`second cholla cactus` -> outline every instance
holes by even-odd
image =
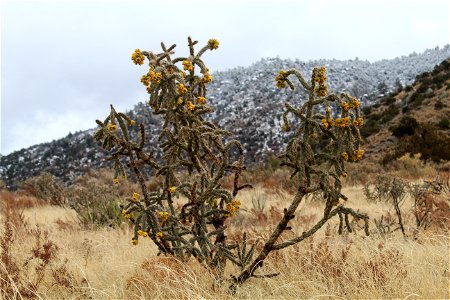
[[[284,164],[294,169],[300,184],[306,187],[319,182],[322,191],[326,197],[330,198],[331,203],[338,203],[339,198],[347,199],[340,194],[341,186],[340,178],[346,176],[344,161],[358,161],[363,158],[364,152],[361,148],[361,138],[359,129],[363,124],[363,119],[360,114],[361,101],[345,93],[338,94],[328,94],[326,82],[326,67],[313,68],[311,80],[309,84],[298,71],[293,69],[287,71],[281,70],[275,80],[278,87],[282,88],[288,86],[294,90],[294,85],[289,76],[295,77],[303,88],[307,90],[309,97],[300,107],[296,108],[287,103],[285,112],[283,116],[284,128],[290,128],[289,115],[299,119],[299,125],[287,147],[286,151],[283,156]],[[333,105],[338,110],[332,115]]]
[[[308,97],[299,107],[295,107],[288,103],[285,104],[283,131],[289,131],[294,126],[293,133],[281,157],[283,165],[292,169],[292,177],[297,187],[297,191],[289,207],[284,209],[284,214],[255,259],[243,270],[239,276],[233,277],[233,284],[229,287],[234,291],[237,285],[241,284],[252,277],[262,277],[254,273],[261,266],[270,252],[280,250],[300,242],[313,235],[334,216],[339,215],[339,234],[346,228],[350,233],[352,229],[349,220],[349,215],[365,221],[365,232],[368,236],[368,216],[346,207],[340,200],[348,200],[341,192],[342,187],[341,178],[347,176],[345,169],[345,162],[349,160],[358,161],[363,158],[363,151],[360,147],[361,141],[359,129],[363,122],[359,112],[360,102],[355,98],[343,93],[339,95],[332,94],[328,96],[328,89],[326,83],[326,71],[324,67],[313,69],[312,80],[308,83],[298,71],[293,69],[287,71],[281,70],[275,78],[277,88],[284,88],[288,86],[294,90],[294,85],[289,76],[296,77],[302,87],[308,91]],[[294,218],[302,199],[309,194],[320,191],[324,198],[324,212],[322,217],[314,226],[293,238],[282,240],[282,234],[290,228],[289,224]],[[332,113],[332,103],[338,102],[339,111],[334,115]],[[292,127],[289,118],[297,119]]]

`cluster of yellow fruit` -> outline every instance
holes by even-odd
[[[111,123],[106,126],[108,130],[109,130],[113,132],[117,130],[118,128],[117,124]],[[130,119],[130,120],[127,121],[127,124],[130,126],[134,126],[136,123],[136,121]]]
[[[123,211],[122,209],[122,216],[127,219],[131,219],[132,218],[132,214],[127,212],[128,211],[124,209]]]
[[[167,221],[169,218],[169,213],[167,212],[163,212],[162,211],[158,212],[158,214],[159,218],[163,221]]]
[[[321,121],[321,125],[325,130],[334,126],[339,128],[343,128],[347,127],[350,123],[350,119],[349,117],[346,117],[342,118],[337,118],[335,119],[331,118],[327,119],[323,118]]]
[[[113,123],[107,125],[107,129],[111,131],[116,131],[117,129],[117,125],[115,124],[111,124]]]
[[[138,230],[137,232],[139,236],[146,237],[148,237],[148,232],[142,230]]]
[[[284,88],[286,87],[286,83],[285,82],[287,78],[287,74],[286,71],[282,70],[281,69],[276,77],[275,76],[276,86],[279,88]]]
[[[358,161],[362,159],[364,154],[364,150],[360,149],[355,149],[357,150],[354,150],[351,157],[352,161]],[[341,156],[343,159],[343,160],[348,161],[349,157],[349,153],[345,152],[343,152],[342,151]]]
[[[209,71],[206,73],[205,73],[202,79],[203,82],[206,83],[210,83],[212,80],[214,78],[210,75]]]
[[[187,60],[184,60],[182,64],[183,64],[183,69],[187,71],[192,71],[194,70],[194,66],[191,61]]]
[[[178,84],[177,88],[177,92],[179,95],[183,95],[187,93],[188,90],[187,89],[184,84],[180,83],[181,84]]]
[[[208,42],[208,46],[212,49],[218,49],[219,45],[219,41],[215,39],[209,39]]]
[[[355,110],[359,108],[360,106],[360,101],[353,97],[352,96],[350,102],[341,101],[340,105],[342,109],[342,110],[347,111],[350,109],[355,109]]]
[[[331,118],[327,119],[323,118],[321,121],[321,125],[325,130],[334,126],[340,128],[344,128],[350,125],[350,118],[348,117],[344,117],[342,118],[337,118],[335,119]],[[355,126],[361,127],[364,123],[364,122],[363,118],[359,117],[354,120],[353,120],[352,124]]]
[[[356,149],[358,150],[354,150],[352,155],[352,159],[353,161],[357,161],[361,160],[364,154],[364,150],[360,149]]]
[[[159,68],[159,72],[155,71],[155,66],[150,66],[149,72],[141,77],[141,81],[146,87],[147,92],[151,94],[163,80],[173,78],[172,74],[176,72],[184,79],[187,75],[184,71],[190,72],[194,72],[195,64],[193,58],[187,58],[182,61],[183,70],[181,72],[175,65],[163,67],[164,69]],[[187,111],[193,111],[196,107],[193,100],[188,99],[184,99],[188,91],[189,87],[186,86],[178,80],[177,92],[179,96],[176,100],[176,103],[180,106],[185,104]],[[146,56],[151,55],[138,49],[136,49],[131,56],[132,61],[137,65],[143,65]],[[203,76],[200,81],[206,84],[211,82],[213,78],[209,72],[208,68],[202,69]],[[219,41],[215,39],[209,39],[207,45],[211,50],[218,49],[219,45]],[[206,98],[202,97],[197,97],[196,102],[200,105],[206,104]]]
[[[225,214],[225,217],[232,217],[235,213],[240,207],[241,206],[241,202],[239,200],[235,199],[234,198],[231,202],[226,205],[226,209],[228,212],[229,213]]]
[[[144,238],[149,236],[148,232],[142,230],[138,230],[137,232],[138,236],[144,237]],[[132,241],[131,241],[133,245],[138,245],[139,241],[138,242],[138,238],[133,238]],[[163,233],[162,232],[158,232],[157,231],[156,236],[160,238],[163,237]]]
[[[138,202],[140,197],[139,198],[139,194],[135,192],[134,192],[131,198],[131,201],[134,202]]]
[[[326,74],[325,76],[326,71],[325,67],[320,67],[316,72],[316,73],[314,76],[314,81],[316,81],[319,85],[316,90],[316,94],[321,97],[325,97],[326,96],[328,91],[325,82],[326,78]]]
[[[353,122],[353,125],[359,127],[361,127],[364,123],[364,121],[362,117],[360,117],[356,118]]]
[[[154,68],[152,67],[151,67],[148,73],[142,76],[141,79],[141,83],[142,83],[146,86],[150,87],[151,85],[152,84],[156,84],[155,85],[160,83],[162,79],[162,73],[158,72],[155,72]],[[151,92],[151,87],[150,90]]]
[[[135,49],[135,50],[132,54],[132,61],[137,65],[142,65],[144,62],[145,58],[140,49]]]
[[[205,105],[207,101],[205,97],[202,97],[200,96],[196,98],[196,102],[201,105]]]

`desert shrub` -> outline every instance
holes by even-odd
[[[434,107],[436,110],[440,110],[445,107],[443,102],[439,100],[437,100],[434,105]]]
[[[369,115],[372,111],[373,107],[371,106],[366,106],[362,108],[362,112],[364,116],[365,116]]]
[[[42,298],[41,286],[46,279],[50,279],[51,285],[69,293],[73,291],[73,275],[67,268],[67,260],[61,261],[58,251],[59,247],[49,238],[48,231],[43,230],[39,227],[31,228],[25,218],[24,209],[36,206],[40,204],[35,198],[6,191],[7,192],[0,192],[0,206],[2,221],[0,225],[0,299]],[[23,238],[26,239],[26,244],[33,247],[30,249],[23,249],[23,245],[18,240]],[[18,250],[25,254],[28,250],[29,256],[24,260],[17,254]]]
[[[373,174],[379,174],[384,171],[383,167],[379,163],[375,162],[368,162],[366,161],[359,164],[348,164],[347,171],[348,175],[345,180],[345,184],[350,186],[363,185],[372,180]]]
[[[371,119],[367,121],[360,130],[361,135],[366,138],[374,134],[379,132],[381,128],[380,123],[380,122]]]
[[[279,169],[280,167],[281,162],[279,158],[277,156],[273,155],[269,155],[265,160],[265,169],[266,169],[273,172],[274,171]]]
[[[416,119],[410,116],[403,116],[400,120],[398,125],[393,127],[391,131],[394,136],[398,137],[402,137],[406,135],[413,135],[418,127],[419,127],[419,124]]]
[[[239,184],[239,180],[244,169],[242,144],[231,138],[229,133],[203,118],[212,111],[205,96],[207,84],[213,79],[200,57],[207,51],[218,48],[219,42],[212,39],[196,54],[194,47],[198,42],[188,38],[189,56],[172,58],[175,45],[167,48],[162,42],[162,53],[155,53],[136,49],[132,56],[133,63],[141,65],[148,60],[150,70],[140,78],[150,95],[149,104],[154,114],[162,115],[164,124],[158,140],[162,151],[162,159],[157,161],[152,153],[145,153],[144,146],[146,135],[144,126],[140,124],[140,136],[136,139],[131,139],[127,129],[137,123],[124,114],[116,111],[113,106],[108,117],[103,121],[96,120],[99,128],[95,135],[96,140],[101,142],[115,166],[114,184],[119,184],[119,177],[125,175],[125,162],[137,178],[141,190],[129,196],[122,212],[134,225],[133,244],[137,245],[139,238],[149,237],[157,246],[160,253],[175,256],[183,262],[193,257],[214,275],[218,282],[222,282],[225,264],[228,260],[240,269],[240,274],[232,277],[231,292],[251,277],[271,277],[275,274],[258,275],[254,272],[261,267],[268,254],[300,242],[314,234],[329,220],[338,215],[340,222],[339,232],[352,231],[348,216],[364,220],[366,234],[368,234],[368,216],[357,212],[341,203],[347,199],[341,192],[341,178],[346,176],[345,161],[357,162],[363,158],[364,151],[360,148],[361,140],[359,129],[364,123],[359,111],[360,101],[347,94],[328,94],[324,67],[314,69],[309,84],[297,70],[280,71],[276,79],[277,88],[289,86],[293,90],[295,86],[288,76],[296,77],[309,95],[308,100],[298,107],[285,103],[283,132],[295,127],[294,133],[281,157],[281,165],[290,168],[292,184],[296,186],[296,193],[291,203],[262,247],[257,247],[257,241],[248,245],[245,231],[239,243],[230,242],[225,234],[228,224],[233,224],[233,218],[240,206],[240,202],[236,197],[241,189],[252,186]],[[294,219],[297,208],[307,194],[320,190],[323,194],[324,212],[322,218],[313,226],[297,237],[284,241],[280,238],[283,232],[290,229],[289,222]],[[150,188],[146,185],[143,168],[151,168],[157,176],[163,178],[161,186]],[[229,175],[234,177],[231,191],[221,185]],[[332,114],[332,103],[337,103],[339,113]],[[183,171],[189,173],[189,177],[180,177]],[[260,252],[254,259],[255,248]]]
[[[448,118],[444,118],[439,121],[438,126],[443,129],[450,129],[450,120]]]
[[[411,96],[409,99],[409,103],[410,103],[412,107],[416,108],[420,106],[421,106],[423,101],[426,97],[423,90],[422,89],[423,85],[421,85]]]
[[[83,187],[94,185],[103,187],[110,186],[111,181],[111,177],[113,177],[115,173],[111,170],[105,169],[97,169],[99,170],[90,169],[87,173],[74,179],[74,183],[72,187],[76,186]],[[130,194],[138,188],[138,185],[130,180],[122,180],[120,185],[115,185],[114,189],[115,190],[111,189],[110,193],[115,193],[121,197],[125,197]],[[150,181],[146,183],[149,185],[159,184],[158,182]]]
[[[388,109],[385,110],[381,119],[382,124],[383,123],[386,123],[390,121],[399,114],[399,107],[393,103],[389,105]]]
[[[115,188],[108,185],[99,185],[92,182],[88,182],[83,185],[73,185],[68,191],[68,205],[77,212],[77,216],[81,225],[85,228],[90,228],[107,226],[114,227],[121,224],[124,220],[121,215],[120,200],[120,195]]]
[[[439,131],[433,124],[428,123],[420,125],[418,129],[416,129],[414,134],[410,136],[403,136],[397,144],[392,153],[385,154],[381,163],[386,164],[401,157],[406,153],[415,154],[420,154],[420,160],[426,163],[429,161],[437,162],[450,160],[450,139],[446,134]]]
[[[395,103],[396,100],[394,96],[392,95],[390,95],[390,96],[383,99],[382,101],[383,105],[389,106]]]
[[[86,229],[106,226],[111,227],[115,227],[125,221],[121,213],[121,205],[123,204],[121,200],[131,194],[137,189],[137,185],[127,180],[122,180],[122,184],[113,186],[110,183],[114,173],[109,170],[91,170],[83,176],[76,177],[74,184],[64,190],[67,196],[67,206],[75,210],[81,225]],[[156,182],[150,181],[145,184],[152,186]]]
[[[2,216],[11,223],[14,228],[18,229],[22,229],[27,226],[27,223],[24,214],[24,210],[31,207],[35,206],[35,202],[28,197],[19,197],[15,194],[11,192],[0,192],[0,211]]]
[[[265,192],[260,189],[257,190],[253,190],[251,193],[252,209],[255,213],[264,213],[268,196]]]
[[[30,228],[27,226],[20,228],[14,227],[7,215],[3,221],[0,236],[0,299],[41,298],[44,293],[40,291],[45,277],[50,279],[51,285],[69,293],[72,293],[74,289],[74,276],[67,268],[67,260],[62,262],[58,254],[59,248],[48,236],[48,232],[39,228]],[[21,246],[16,243],[19,230],[24,230],[28,240],[33,243],[28,256],[25,260],[19,258],[16,254],[14,248]]]
[[[447,177],[447,183],[442,178],[438,177],[433,180],[426,180],[421,184],[412,184],[409,188],[409,192],[414,200],[413,212],[415,217],[417,229],[428,229],[433,227],[448,230],[449,228],[450,211],[449,200],[449,194],[450,190],[447,188],[450,187]]]
[[[47,172],[43,172],[39,175],[34,177],[29,178],[21,183],[20,182],[19,188],[23,191],[30,195],[43,200],[52,205],[64,206],[66,202],[64,191],[64,185],[55,179],[54,176]]]

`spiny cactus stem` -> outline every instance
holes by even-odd
[[[130,160],[130,165],[133,171],[136,176],[140,186],[141,186],[142,191],[145,201],[145,203],[148,203],[149,201],[148,191],[146,186],[145,181],[141,172],[137,166],[136,165],[135,154],[133,150],[128,149],[129,154],[128,156]]]
[[[188,40],[188,45],[190,53],[191,56],[193,57],[195,55],[194,50],[194,45],[197,44],[197,41],[192,41],[191,37],[189,35]]]
[[[270,252],[274,250],[274,246],[276,242],[282,233],[286,230],[288,223],[291,219],[302,200],[305,195],[309,193],[319,189],[317,186],[313,188],[299,188],[289,208],[285,210],[283,218],[280,221],[270,237],[264,245],[263,249],[259,254],[253,261],[237,278],[235,278],[233,283],[230,287],[230,291],[231,290],[235,289],[235,285],[244,283],[248,279],[253,276],[256,269],[262,266],[262,263]]]
[[[275,250],[280,250],[287,247],[295,244],[302,241],[307,238],[311,236],[325,224],[328,220],[334,216],[340,211],[338,207],[329,213],[328,216],[325,216],[319,221],[309,230],[305,232],[301,233],[303,234],[299,236],[298,237],[273,246],[272,249]]]
[[[343,232],[343,216],[342,212],[338,212],[339,220],[340,220],[339,225],[338,233],[340,236]]]
[[[239,186],[239,179],[241,171],[240,170],[236,170],[235,174],[234,183],[233,193],[232,194],[234,198],[238,193],[240,189],[241,190],[245,188],[249,188],[252,189],[253,187],[253,186],[249,184],[244,184],[246,185]]]
[[[301,73],[298,70],[294,69],[290,69],[286,71],[286,77],[288,77],[290,75],[294,75],[299,81],[304,88],[309,92],[313,89],[312,88],[306,81],[303,77]]]

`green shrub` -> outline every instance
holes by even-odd
[[[60,182],[55,179],[54,176],[46,172],[42,172],[40,175],[33,177],[27,179],[19,184],[19,188],[26,193],[39,199],[43,200],[52,205],[65,206],[66,200],[64,189],[64,185]]]
[[[437,100],[434,105],[434,108],[437,110],[442,110],[440,109],[444,108],[444,103],[442,101],[438,100]]]
[[[372,111],[373,107],[371,106],[366,106],[362,108],[362,112],[364,116],[368,116]]]
[[[390,95],[390,96],[386,98],[382,101],[383,103],[383,105],[387,105],[388,106],[394,104],[396,100],[394,96],[392,95]]]
[[[399,110],[398,106],[393,103],[389,105],[388,109],[384,111],[383,116],[381,119],[382,124],[383,123],[386,123],[390,121],[398,115],[400,111]]]
[[[120,225],[124,220],[121,216],[120,200],[121,198],[117,190],[110,186],[103,185],[99,185],[93,182],[89,182],[83,186],[77,185],[71,187],[68,192],[68,205],[77,212],[77,216],[82,226],[87,229],[106,226],[113,227]]]
[[[365,138],[366,138],[380,131],[381,127],[377,121],[369,119],[360,130],[361,135]]]
[[[443,129],[450,129],[450,120],[448,118],[444,118],[439,121],[438,126]]]
[[[426,163],[428,161],[440,162],[442,160],[446,161],[450,160],[450,139],[446,134],[438,131],[434,124],[420,124],[415,130],[413,135],[403,135],[400,139],[392,153],[386,154],[381,163],[385,164],[399,158],[407,153],[414,154],[420,154],[420,159]]]
[[[407,135],[413,135],[418,127],[419,127],[419,124],[415,118],[408,116],[403,116],[400,120],[398,125],[393,127],[391,131],[394,136],[399,138],[404,136]]]

